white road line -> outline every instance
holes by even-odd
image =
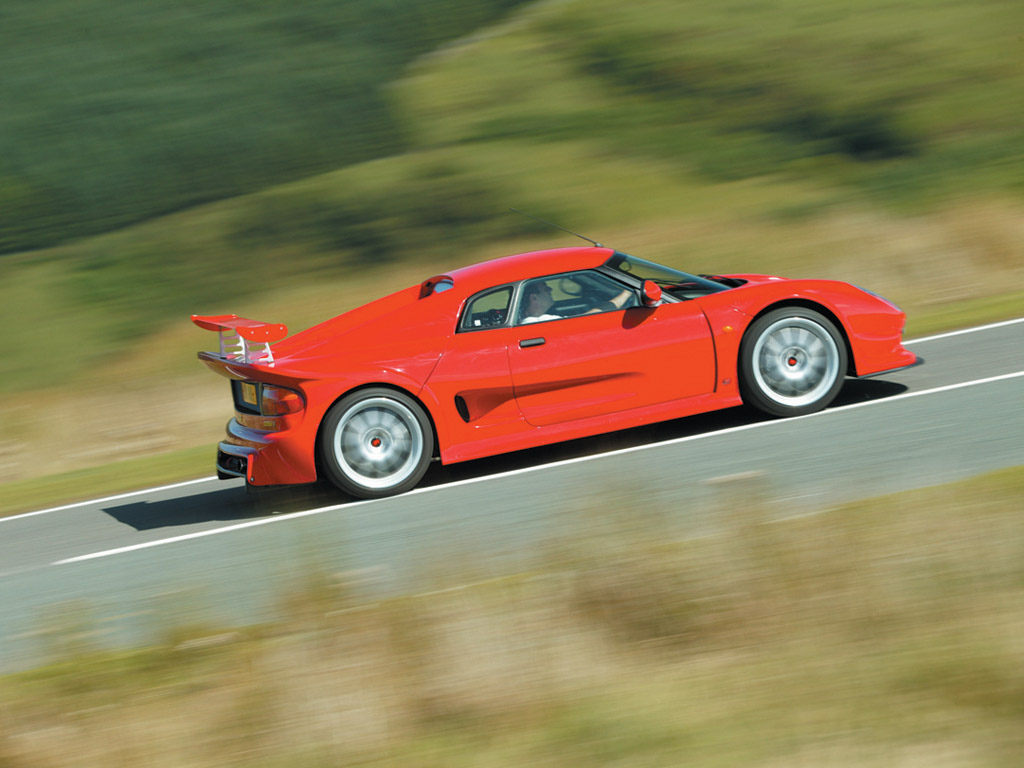
[[[147,493],[163,491],[198,483],[211,481],[218,478],[212,476],[175,484],[151,488],[104,498],[89,500],[51,508],[5,517],[0,517],[0,523],[11,520],[81,507],[96,504],[100,504]],[[1024,323],[1024,318],[1009,320],[911,340],[904,341],[904,345],[923,343],[959,335],[992,329],[1019,323]]]
[[[0,517],[0,524],[10,521],[24,518],[96,504],[100,504],[155,492],[165,491],[196,484],[216,480],[216,476],[211,476],[172,484],[129,492],[102,498],[68,504],[61,506],[4,517]]]
[[[301,518],[343,508],[348,508],[368,504],[378,500],[370,500],[335,505],[297,512],[279,516],[258,519],[239,524],[161,539],[128,546],[69,558],[54,562],[50,565],[61,565],[85,561],[193,539],[279,522],[283,520]]]
[[[1024,323],[1024,317],[1015,319],[1004,321],[966,329],[943,333],[922,338],[904,341],[903,345],[924,343],[970,333],[1008,326],[1015,324]]]
[[[679,444],[808,419],[822,417],[853,409],[888,404],[896,401],[940,393],[1012,379],[1024,377],[1024,370],[962,383],[948,385],[830,409],[794,418],[758,422],[656,443],[648,444],[587,456],[579,457],[417,489],[403,495],[410,496],[495,480],[578,463],[617,456],[650,449]],[[200,538],[339,510],[380,503],[391,499],[379,499],[344,503],[254,520],[238,524],[77,556],[56,561],[50,565],[63,565],[111,556],[168,544]]]

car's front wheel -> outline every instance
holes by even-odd
[[[770,414],[781,416],[797,416],[821,410],[833,401],[842,387],[847,365],[846,347],[840,332],[830,320],[818,312],[800,307],[784,307],[772,311],[757,319],[747,331],[741,344],[739,364],[741,391],[746,402]]]
[[[334,405],[327,413],[320,434],[322,464],[328,478],[341,489],[358,498],[379,498],[408,491],[421,480],[430,463],[433,444],[433,430],[429,419],[419,404],[410,397],[398,391],[385,388],[369,388],[352,393]]]

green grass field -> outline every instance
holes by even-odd
[[[276,619],[258,627],[224,627],[195,617],[211,614],[187,585],[160,599],[147,619],[155,640],[150,647],[126,651],[104,650],[88,605],[59,605],[40,619],[36,641],[54,660],[32,671],[0,678],[0,763],[7,768],[43,768],[70,764],[176,766],[629,766],[680,765],[725,766],[1016,766],[1024,744],[1020,724],[1024,677],[1024,648],[1020,641],[1024,577],[1019,501],[1024,495],[1024,468],[1018,467],[955,484],[863,501],[810,516],[783,519],[768,489],[749,488],[717,501],[718,530],[700,538],[680,540],[678,530],[664,527],[674,512],[642,504],[611,481],[608,492],[580,501],[572,537],[537,551],[529,571],[497,580],[475,581],[473,564],[447,565],[445,589],[381,601],[360,595],[361,574],[311,570],[295,583],[283,584]]]
[[[0,252],[43,246],[109,230],[161,214],[308,176],[314,173],[401,150],[406,143],[388,105],[386,87],[413,58],[492,21],[523,0],[424,0],[415,4],[366,0],[297,0],[287,3],[260,3],[249,0],[207,0],[201,3],[154,0],[126,5],[108,0],[8,0],[0,13],[0,147]]]

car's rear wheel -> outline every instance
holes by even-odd
[[[842,387],[847,365],[846,347],[840,332],[830,320],[818,312],[800,307],[784,307],[768,313],[751,324],[741,344],[739,365],[741,391],[746,402],[770,414],[782,416],[794,416],[815,412],[824,408],[833,401]]]
[[[379,498],[408,491],[414,487],[423,476],[430,463],[433,443],[433,432],[430,421],[421,406],[408,395],[386,388],[368,388],[348,395],[328,410],[321,431],[320,444],[323,467],[328,478],[341,489],[359,498]]]

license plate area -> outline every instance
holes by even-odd
[[[233,398],[236,409],[241,412],[251,414],[259,414],[259,397],[258,382],[232,381]]]

